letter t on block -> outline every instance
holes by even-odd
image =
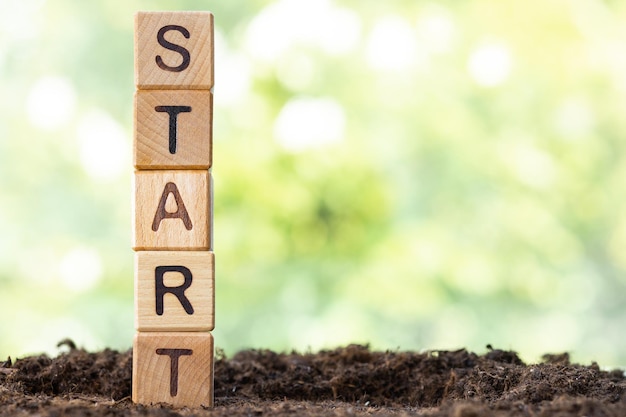
[[[139,90],[135,95],[133,163],[138,170],[171,169],[207,169],[211,168],[212,148],[212,118],[213,108],[212,95],[211,91],[187,90]]]
[[[214,365],[213,348],[213,338],[210,333],[190,332],[141,332],[136,334],[134,342],[132,400],[137,403],[144,404],[168,403],[174,406],[197,407],[211,407],[213,403],[213,369]]]

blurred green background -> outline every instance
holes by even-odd
[[[216,344],[230,354],[247,347],[308,350],[359,342],[380,349],[470,349],[483,352],[486,344],[519,351],[524,360],[535,361],[545,352],[571,351],[575,360],[611,366],[626,365],[626,2],[591,0],[466,1],[278,0],[81,2],[68,0],[0,0],[0,357],[43,352],[56,353],[56,342],[68,336],[87,349],[129,349],[133,335],[133,253],[131,249],[131,164],[133,73],[133,13],[138,10],[212,10],[216,26],[216,77],[214,117],[215,243],[217,267]]]

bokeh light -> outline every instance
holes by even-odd
[[[521,3],[470,0],[463,2],[322,0],[198,1],[77,2],[69,0],[0,0],[0,197],[0,311],[10,319],[0,321],[0,358],[54,350],[57,342],[67,336],[89,349],[129,349],[133,334],[133,254],[131,248],[131,162],[133,98],[133,14],[139,10],[211,10],[215,15],[214,149],[216,286],[216,345],[230,353],[246,347],[307,350],[357,342],[383,349],[485,349],[486,344],[519,351],[524,360],[536,360],[545,352],[569,351],[575,360],[615,366],[626,365],[626,208],[626,54],[626,4],[596,0],[532,0]]]

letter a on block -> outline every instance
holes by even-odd
[[[215,298],[214,283],[215,270],[213,252],[207,251],[140,251],[135,253],[135,326],[138,331],[211,331],[214,327]]]
[[[193,226],[191,220],[175,183],[168,182],[165,186],[159,202],[159,205],[156,211],[152,225],[152,231],[157,232],[160,224],[163,219],[167,219],[176,218],[181,219],[184,225],[187,230],[192,230]],[[171,195],[175,201],[176,211],[172,212],[168,212],[166,205],[170,196]]]
[[[213,37],[213,15],[209,12],[138,12],[135,17],[135,82],[138,89],[183,89],[187,90],[200,89],[208,90],[212,88],[214,80],[213,61],[214,42]]]
[[[135,223],[133,241],[133,249],[142,251],[151,250],[211,250],[211,206],[210,175],[208,171],[176,170],[174,171],[136,171],[134,178],[135,193],[133,211]]]
[[[211,407],[213,403],[213,370],[214,366],[213,345],[213,338],[210,333],[182,332],[158,332],[144,333],[140,332],[135,335],[133,350],[133,367],[132,398],[134,402],[147,405],[163,402],[179,407]]]

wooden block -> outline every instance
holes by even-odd
[[[134,166],[138,169],[207,169],[211,168],[212,144],[212,93],[208,91],[191,91],[158,90],[154,91],[137,91],[135,95],[134,132]]]
[[[133,365],[132,400],[137,403],[146,404],[166,403],[179,407],[211,407],[213,403],[213,379],[214,357],[213,337],[210,333],[192,332],[173,332],[141,333],[135,335],[133,350]]]
[[[190,170],[160,171],[136,171],[134,177],[134,198],[133,211],[134,217],[133,250],[211,250],[212,198],[210,176],[207,170]]]
[[[135,16],[135,83],[138,89],[212,89],[214,81],[214,62],[213,15],[209,12],[138,12]]]
[[[182,251],[176,252],[154,251],[141,251],[135,253],[135,322],[137,331],[211,331],[214,327],[214,253],[206,251]]]

